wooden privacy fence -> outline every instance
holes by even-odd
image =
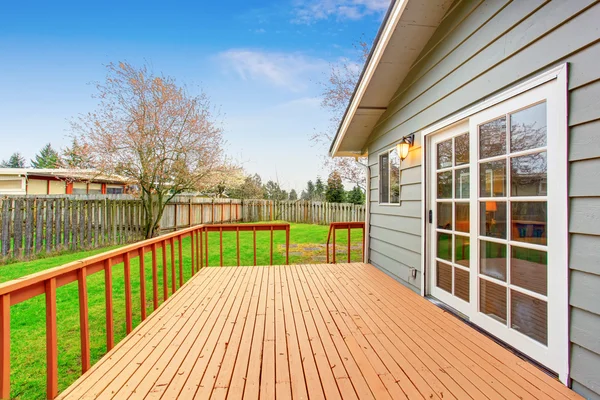
[[[89,321],[87,277],[93,274],[103,272],[105,280],[106,332],[106,346],[108,351],[114,347],[114,334],[113,287],[112,280],[114,265],[123,264],[124,274],[125,310],[125,322],[127,335],[133,330],[133,321],[132,310],[133,306],[131,268],[132,260],[138,257],[141,318],[143,322],[146,318],[146,291],[144,255],[151,252],[152,294],[153,311],[157,309],[160,295],[165,300],[184,284],[182,239],[190,237],[190,261],[191,277],[204,267],[203,254],[208,254],[208,248],[203,245],[203,236],[207,247],[208,231],[218,232],[240,230],[271,231],[271,253],[273,245],[273,230],[286,230],[286,247],[289,247],[289,224],[261,224],[255,225],[195,226],[136,243],[1,284],[0,285],[0,399],[10,399],[10,388],[11,306],[21,303],[34,297],[44,295],[46,300],[46,378],[47,398],[52,399],[58,395],[57,288],[78,281],[80,324],[81,358],[82,375],[90,368],[90,330]],[[159,278],[158,258],[159,248],[162,255],[162,278]],[[159,294],[159,279],[162,279],[163,292]],[[168,274],[170,274],[171,287],[169,294]],[[237,249],[239,261],[240,246],[238,241]],[[176,258],[179,280],[176,279]],[[170,254],[170,269],[166,260]]]
[[[111,245],[124,244],[143,239],[144,208],[141,201],[131,196],[97,195],[75,196],[11,196],[0,199],[0,260],[11,258],[31,258],[38,254],[68,250],[87,249]],[[166,205],[159,227],[161,232],[167,232],[202,224],[216,224],[246,222],[267,222],[276,220],[289,222],[319,224],[345,221],[365,221],[365,205],[302,201],[247,200],[231,199],[213,199],[179,194]]]
[[[21,258],[44,252],[48,253],[56,251],[98,247],[114,244],[123,244],[139,240],[143,237],[143,208],[141,202],[132,198],[99,198],[88,196],[82,198],[63,196],[47,196],[41,197],[27,196],[25,197],[9,197],[0,199],[1,255],[5,257]]]

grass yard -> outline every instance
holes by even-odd
[[[24,399],[45,399],[46,366],[45,355],[45,296],[39,296],[11,307],[11,398]],[[59,390],[63,390],[78,378],[81,372],[80,360],[79,313],[77,281],[57,289],[57,305],[59,372]],[[290,264],[325,263],[325,245],[329,226],[301,224],[290,224]],[[87,277],[91,357],[92,365],[106,353],[104,274],[100,272]],[[57,266],[108,250],[101,249],[0,266],[0,283]],[[115,344],[125,336],[125,308],[123,264],[113,266],[113,288]],[[134,327],[141,323],[140,279],[138,257],[131,261],[131,271]],[[257,232],[257,265],[269,265],[270,232]],[[237,261],[235,233],[223,233],[223,243],[224,265],[235,265]],[[253,261],[253,251],[252,232],[240,232],[241,265],[251,265]],[[274,232],[273,264],[285,263],[285,232]],[[145,259],[146,295],[145,304],[148,314],[152,311],[151,253],[147,253]],[[209,263],[210,267],[219,265],[219,232],[209,234]],[[362,232],[354,230],[351,239],[352,261],[361,261]],[[191,277],[190,239],[183,240],[184,281]],[[338,235],[338,261],[346,262],[347,232],[339,230]],[[162,303],[162,253],[158,249],[159,303]],[[170,272],[170,251],[167,247],[168,268]],[[170,273],[168,273],[167,287],[171,288]],[[180,282],[176,266],[176,283]]]

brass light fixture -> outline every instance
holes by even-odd
[[[414,134],[410,134],[402,138],[398,144],[396,145],[397,149],[397,152],[399,156],[401,161],[403,161],[408,155],[410,147],[414,144]]]

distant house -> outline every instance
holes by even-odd
[[[92,170],[56,169],[32,169],[0,168],[0,194],[22,195],[27,194],[38,195],[57,194],[121,194],[126,192],[127,188],[127,181],[121,177],[113,176],[104,176]]]
[[[428,0],[393,0],[329,152],[332,157],[368,157],[367,261],[401,282],[547,368],[565,384],[591,400],[600,398],[600,4],[590,1]]]

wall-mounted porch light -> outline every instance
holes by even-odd
[[[398,144],[396,145],[397,149],[397,152],[401,160],[404,160],[408,155],[410,147],[414,144],[414,134],[411,134],[406,136],[402,138]]]

